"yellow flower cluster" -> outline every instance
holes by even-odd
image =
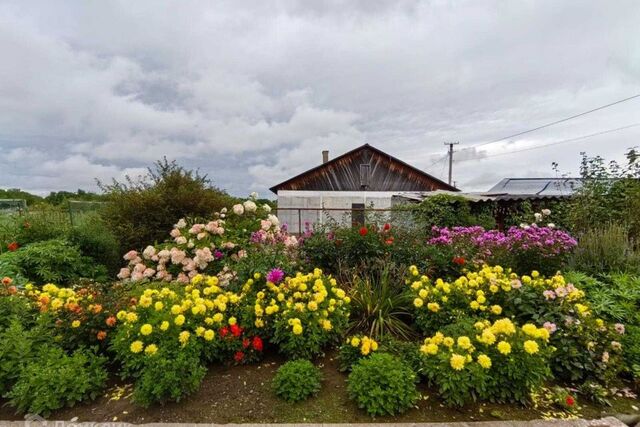
[[[492,365],[491,357],[486,352],[495,352],[505,356],[511,353],[514,345],[517,345],[527,353],[533,355],[540,351],[540,346],[549,340],[549,332],[544,328],[539,328],[532,324],[526,324],[519,329],[509,318],[501,318],[492,323],[487,320],[477,322],[474,326],[478,334],[472,337],[466,336],[450,337],[438,332],[431,337],[426,338],[420,348],[421,352],[428,357],[442,354],[446,356],[452,369],[461,371],[468,364],[474,362],[474,354],[478,348],[482,348],[483,352],[475,356],[475,362],[485,369],[490,369]]]
[[[416,308],[421,309],[425,307],[432,312],[437,312],[451,300],[451,294],[463,295],[472,311],[490,313],[499,317],[503,311],[503,307],[491,302],[497,294],[510,292],[523,286],[531,286],[542,292],[546,291],[549,298],[556,299],[558,304],[566,303],[575,304],[574,308],[581,315],[588,315],[589,311],[588,306],[576,302],[583,300],[585,295],[583,291],[567,284],[563,276],[559,274],[549,278],[545,278],[535,271],[530,275],[519,276],[511,271],[500,266],[484,266],[480,270],[468,272],[451,283],[438,279],[433,282],[427,275],[421,275],[416,266],[410,266],[409,274],[405,282],[411,288],[414,298],[413,303]],[[561,297],[556,298],[556,290]]]
[[[350,298],[343,289],[339,288],[334,278],[324,276],[321,270],[316,268],[312,273],[305,274],[299,273],[293,277],[289,277],[277,284],[267,281],[265,289],[257,292],[253,311],[255,316],[254,324],[258,328],[262,328],[276,319],[285,318],[294,335],[302,335],[308,322],[316,322],[325,331],[332,331],[335,321],[348,316],[348,310],[347,306],[350,302]],[[243,292],[248,293],[255,284],[255,280],[250,280],[243,286]],[[259,279],[260,275],[255,275],[254,279]]]
[[[359,348],[361,355],[365,356],[378,349],[378,343],[373,339],[367,336],[363,336],[361,337],[357,336],[353,336],[347,340],[350,345],[355,348]]]

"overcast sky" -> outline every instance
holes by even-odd
[[[238,196],[255,190],[267,197],[267,188],[320,163],[322,149],[329,149],[331,158],[367,142],[438,177],[446,179],[445,161],[436,162],[445,154],[444,141],[460,141],[458,149],[494,140],[640,93],[640,2],[635,0],[597,1],[310,1],[42,1],[1,1],[0,15],[0,188],[19,188],[44,194],[52,190],[96,189],[95,180],[138,174],[162,155],[208,174],[219,186]],[[640,144],[640,126],[579,141],[506,155],[494,155],[640,123],[639,98],[589,115],[515,138],[458,153],[453,177],[462,190],[486,190],[506,176],[555,176],[550,163],[557,161],[563,173],[576,175],[580,152],[620,159],[626,148]]]

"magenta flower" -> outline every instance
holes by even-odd
[[[284,277],[284,271],[278,268],[274,268],[268,273],[266,277],[267,281],[271,282],[275,284],[279,283]]]

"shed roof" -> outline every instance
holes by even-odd
[[[490,196],[498,196],[502,199],[515,198],[533,198],[556,197],[568,197],[573,195],[582,185],[582,178],[505,178],[483,194]]]
[[[422,180],[426,180],[437,185],[441,189],[445,189],[451,191],[459,191],[457,188],[415,167],[408,164],[397,158],[386,153],[381,150],[366,143],[363,145],[334,158],[293,177],[270,188],[271,191],[277,194],[278,190],[283,189],[288,189],[288,187],[294,187],[301,182],[320,175],[327,171],[337,167],[349,159],[358,156],[363,150],[367,150],[385,158],[391,164]]]

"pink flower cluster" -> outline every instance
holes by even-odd
[[[560,286],[552,290],[549,289],[542,292],[546,300],[554,300],[557,298],[563,298],[577,290],[577,288],[572,284],[570,283],[565,286]]]

